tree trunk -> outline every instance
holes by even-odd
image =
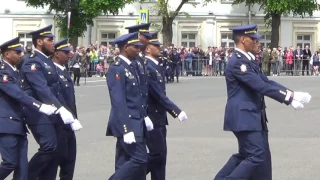
[[[270,46],[271,50],[273,48],[277,48],[279,45],[279,30],[281,22],[281,15],[279,14],[272,14],[272,21],[271,28],[272,26],[271,42],[271,48]]]
[[[69,42],[73,47],[74,52],[75,51],[77,46],[78,46],[78,37],[74,36],[72,37],[70,37]]]
[[[163,41],[163,46],[166,47],[167,47],[173,44],[172,42],[173,34],[172,26],[173,24],[173,19],[171,18],[162,17],[162,23],[163,27],[161,33],[162,31]]]
[[[74,33],[70,33],[72,32],[70,31],[73,26],[71,25],[74,24],[75,24],[78,18],[77,19],[78,14],[78,10],[76,9],[72,9],[71,14],[70,23],[71,21],[70,25],[69,34],[69,43],[74,47],[74,51],[75,49],[78,45],[78,35],[77,37]]]

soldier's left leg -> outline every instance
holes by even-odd
[[[252,180],[258,179],[261,180],[272,180],[272,167],[271,154],[268,139],[268,132],[266,131],[264,131],[262,132],[263,136],[265,148],[265,151],[264,156],[265,154],[265,159],[263,163],[259,166],[255,172],[252,177]]]
[[[151,172],[151,180],[165,180],[166,170],[167,149],[166,137],[167,131],[166,127],[164,126],[160,126],[162,127],[156,127],[151,131],[148,132],[147,141],[147,146],[149,150],[148,159],[147,173]]]
[[[28,143],[27,136],[20,136],[18,137],[19,139],[19,163],[18,167],[14,170],[13,179],[16,180],[26,180],[26,179],[28,175],[28,156],[27,158],[28,150]]]
[[[68,157],[61,161],[60,166],[60,170],[59,177],[60,175],[60,180],[72,180],[73,178],[75,166],[76,158],[76,151],[77,153],[76,144],[76,140],[75,133],[72,131],[66,133],[68,141]]]
[[[19,166],[19,137],[16,136],[18,135],[6,134],[0,134],[0,152],[2,159],[2,161],[0,167],[0,179],[4,180],[7,176]]]

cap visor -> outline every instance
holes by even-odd
[[[58,50],[65,51],[71,51],[71,48],[67,47],[65,47]]]
[[[156,45],[160,45],[162,44],[158,41],[154,42],[150,42],[150,44]]]
[[[247,35],[255,39],[260,40],[261,40],[262,36],[258,34],[249,34],[251,35]]]
[[[12,48],[12,50],[19,51],[23,51],[23,48],[21,47],[15,47],[17,48]]]
[[[41,36],[53,38],[56,37],[52,34],[45,34],[47,35],[43,35]]]
[[[151,38],[153,36],[149,33],[143,32],[145,33],[140,33],[143,35],[149,38]]]
[[[143,44],[139,42],[136,42],[131,44],[138,46],[143,46]]]

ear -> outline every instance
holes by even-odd
[[[43,40],[39,39],[37,39],[37,44],[42,46],[43,44]]]

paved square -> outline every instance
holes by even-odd
[[[181,123],[169,115],[168,140],[168,151],[167,180],[212,180],[214,176],[229,158],[231,154],[237,151],[236,139],[231,133],[222,131],[223,123],[224,109],[226,101],[226,89],[224,77],[191,77],[181,79],[181,83],[167,84],[168,96],[181,108],[186,112],[189,118],[186,122]],[[320,115],[319,104],[320,100],[319,77],[273,77],[271,78],[296,91],[308,91],[312,96],[312,101],[301,111],[295,111],[291,106],[287,106],[266,98],[270,133],[270,141],[273,164],[273,180],[315,180],[320,178],[320,168]],[[87,84],[76,88],[79,119],[84,127],[81,131],[76,133],[78,147],[78,151],[75,175],[74,180],[106,180],[114,171],[115,138],[105,136],[110,107],[108,90],[104,78],[92,78],[87,80]],[[29,159],[35,153],[38,147],[34,141],[32,135],[29,135]]]

